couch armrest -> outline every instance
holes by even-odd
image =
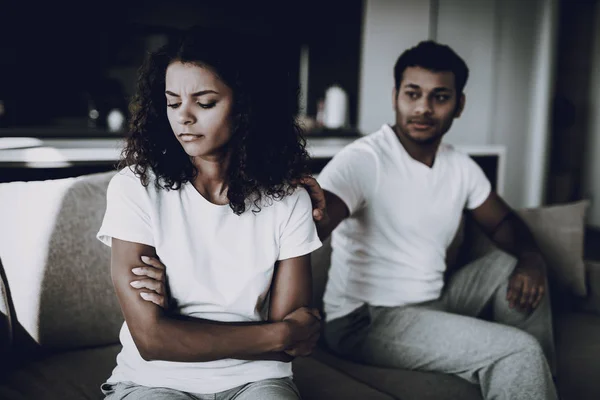
[[[600,315],[600,261],[585,260],[586,270],[586,277],[588,289],[588,295],[586,299],[582,305],[584,310],[596,313]]]
[[[6,356],[12,347],[13,337],[13,326],[12,309],[10,305],[10,301],[7,280],[3,266],[0,258],[0,360],[7,359]]]

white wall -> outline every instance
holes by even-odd
[[[364,133],[370,133],[380,128],[383,123],[393,123],[395,118],[392,106],[392,90],[394,85],[393,68],[397,58],[404,50],[415,45],[420,41],[428,39],[430,26],[430,0],[364,0],[363,24],[359,86],[358,119],[358,129]]]
[[[477,145],[489,144],[492,128],[492,121],[494,102],[494,92],[496,68],[496,53],[495,49],[497,20],[494,15],[496,7],[495,0],[440,0],[438,4],[436,37],[432,38],[440,43],[449,45],[465,60],[470,70],[470,75],[465,89],[466,99],[466,107],[461,117],[455,121],[446,139],[449,143]]]
[[[494,111],[491,140],[492,143],[505,145],[507,149],[506,191],[505,198],[514,207],[524,207],[527,182],[527,169],[531,167],[529,163],[528,145],[531,126],[531,106],[533,99],[532,92],[533,88],[532,81],[535,75],[533,68],[535,64],[535,41],[538,23],[537,12],[537,1],[498,0],[498,18],[499,18],[496,49],[497,70],[494,94]]]
[[[590,83],[589,115],[590,115],[588,135],[586,149],[587,150],[584,167],[585,173],[585,185],[584,194],[590,197],[592,201],[591,209],[588,212],[588,224],[596,229],[600,229],[600,1],[596,1],[595,14],[595,28],[594,41],[591,54],[592,62],[592,75]]]
[[[554,15],[543,12],[548,6],[552,12],[556,0],[403,0],[391,1],[365,0],[359,103],[359,129],[366,133],[376,130],[384,123],[393,121],[394,117],[391,102],[391,92],[393,85],[393,65],[401,52],[432,35],[435,40],[449,45],[463,57],[469,66],[471,74],[466,88],[467,106],[463,115],[453,126],[446,140],[459,145],[504,145],[507,149],[505,198],[513,207],[536,206],[542,204],[547,160],[546,147],[548,135],[549,99],[553,71],[547,65],[553,54],[556,25]]]

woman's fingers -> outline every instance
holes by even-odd
[[[154,292],[146,292],[142,291],[144,292],[140,292],[140,296],[146,301],[152,302],[162,308],[165,308],[165,297]]]
[[[164,293],[164,286],[161,281],[159,281],[152,279],[143,279],[139,280],[133,281],[129,284],[134,288],[139,289],[145,288],[155,292],[158,294],[163,295]]]
[[[164,270],[162,269],[156,268],[152,266],[146,266],[142,267],[137,267],[132,269],[132,272],[136,275],[140,276],[144,276],[158,281],[163,281],[165,277]]]
[[[154,267],[161,270],[165,270],[165,265],[161,263],[159,259],[155,257],[143,256],[141,256],[141,259],[144,263]]]

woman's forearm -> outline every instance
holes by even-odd
[[[137,335],[136,344],[143,358],[147,360],[154,360],[188,362],[203,362],[231,358],[257,360],[270,360],[277,359],[284,362],[287,358],[280,354],[285,348],[287,344],[288,329],[285,322],[267,323],[224,323],[201,319],[191,318],[174,318],[163,315],[156,319],[156,323],[147,328],[144,333]]]

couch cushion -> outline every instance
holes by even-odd
[[[100,389],[100,385],[105,382],[116,364],[116,355],[121,350],[121,345],[112,345],[98,348],[66,352],[46,357],[42,359],[28,364],[11,372],[0,381],[0,398],[8,400],[47,399],[75,400],[86,399],[103,399]]]
[[[120,344],[98,348],[66,352],[44,358],[14,371],[0,381],[0,398],[7,400],[52,399],[61,400],[103,399],[100,386],[109,376],[116,363],[116,356],[121,348]],[[304,399],[317,400],[342,399],[355,399],[392,400],[393,398],[353,379],[313,358],[298,358],[293,362],[294,379]]]
[[[442,400],[447,399],[478,400],[482,399],[479,387],[459,378],[445,374],[384,368],[364,365],[345,360],[334,355],[323,349],[317,349],[312,356],[322,362],[345,373],[350,376],[382,392],[403,400]]]
[[[557,362],[558,370],[557,379],[559,394],[562,400],[596,400],[600,398],[600,317],[594,314],[579,312],[581,313],[567,313],[556,315],[554,320],[555,332],[555,339],[557,347]]]
[[[95,238],[105,211],[107,185],[114,172],[79,177],[37,182],[13,182],[0,184],[0,218],[3,222],[0,226],[0,251],[7,277],[18,322],[32,339],[46,348],[72,349],[118,342],[118,331],[122,323],[122,316],[110,279],[110,250]]]
[[[586,284],[585,267],[583,259],[585,224],[585,213],[589,205],[589,201],[581,201],[572,203],[529,209],[517,210],[517,214],[521,216],[532,232],[546,260],[550,277],[561,289],[565,289],[577,296],[585,296],[587,292]],[[468,220],[465,245],[469,247],[466,262],[473,260],[492,250],[495,246],[472,220]]]
[[[346,374],[335,369],[319,361],[313,357],[307,358],[298,358],[293,361],[293,366],[294,378],[303,399],[310,400],[349,399],[382,399],[380,400],[396,398],[383,393],[370,386],[353,379]]]
[[[329,237],[322,242],[322,246],[311,254],[312,277],[313,285],[313,305],[322,310],[323,308],[323,296],[331,263],[330,264],[331,256],[331,238]]]

